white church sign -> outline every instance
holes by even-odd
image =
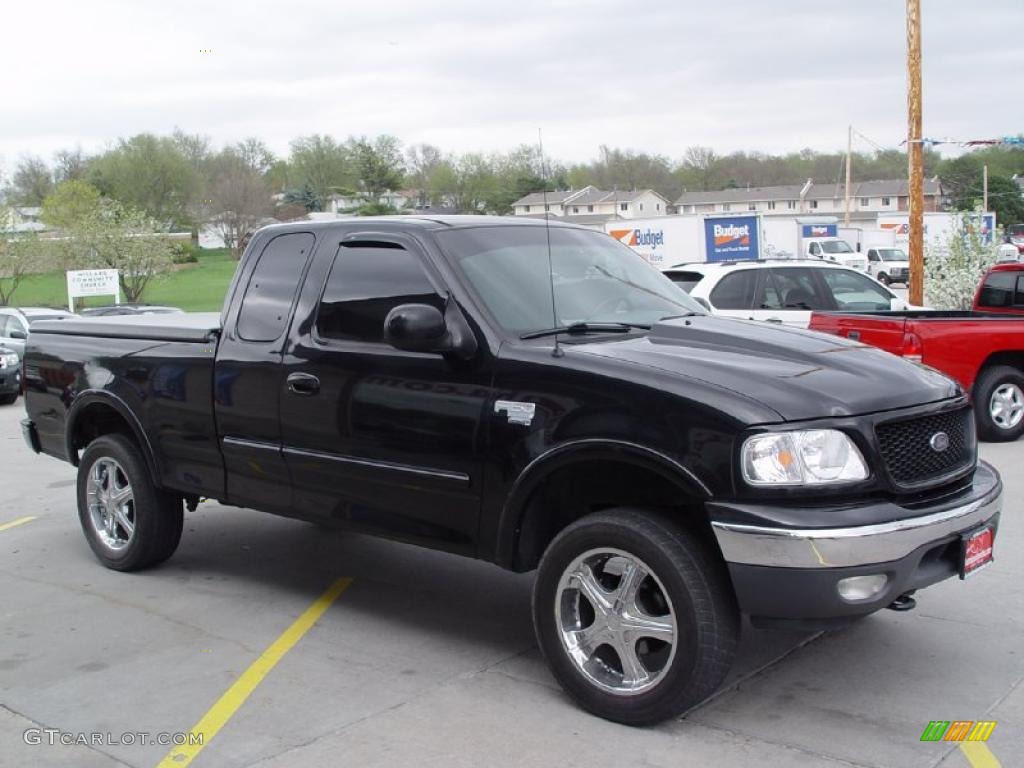
[[[120,304],[119,270],[114,269],[96,269],[88,270],[66,271],[69,311],[74,311],[74,299],[80,297],[102,296],[111,295],[115,297],[115,303]]]

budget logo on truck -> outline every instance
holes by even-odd
[[[758,255],[758,222],[756,217],[731,217],[727,218],[705,218],[705,237],[707,262],[747,259],[756,259]]]
[[[655,230],[649,228],[644,230],[635,229],[610,230],[609,235],[626,245],[636,249],[638,253],[651,263],[660,263],[663,259],[663,255],[657,252],[657,248],[665,246],[665,238],[663,229]]]

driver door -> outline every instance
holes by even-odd
[[[327,275],[307,282],[301,304],[311,310],[286,352],[279,394],[283,453],[294,482],[294,503],[299,515],[465,554],[474,554],[482,483],[482,416],[489,400],[491,369],[488,357],[466,363],[437,354],[401,351],[383,341],[384,320],[390,310],[404,303],[430,304],[443,310],[449,294],[414,240],[396,237],[390,242],[377,232],[370,241],[346,237],[332,257]]]

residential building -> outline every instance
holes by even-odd
[[[670,204],[666,198],[653,190],[613,191],[601,190],[591,185],[578,190],[561,190],[531,193],[513,203],[514,215],[542,217],[546,214],[581,223],[590,223],[612,219],[627,219],[666,215]]]
[[[846,208],[844,183],[817,184],[810,180],[803,185],[788,185],[767,187],[737,188],[708,192],[685,192],[676,201],[677,213],[687,215],[699,214],[756,212],[765,215],[819,214],[844,215]],[[853,218],[873,218],[876,214],[907,211],[909,207],[908,181],[904,179],[855,182],[851,184],[850,212]],[[941,211],[946,207],[940,183],[936,178],[924,181],[924,211]]]

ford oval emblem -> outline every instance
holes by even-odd
[[[946,432],[941,431],[932,435],[929,441],[930,446],[935,452],[940,453],[948,449],[949,445],[949,438]]]

